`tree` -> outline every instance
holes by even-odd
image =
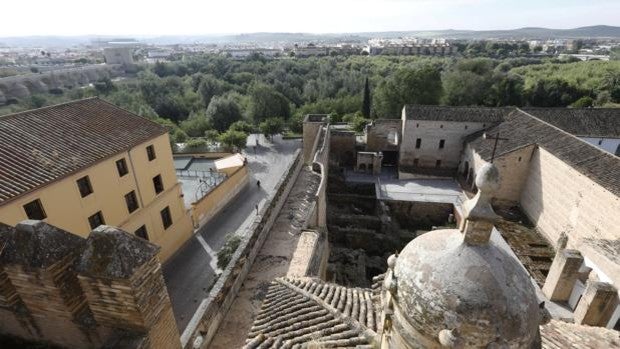
[[[241,120],[233,123],[229,128],[231,130],[240,131],[249,134],[253,132],[254,130],[254,126],[247,122],[245,121]]]
[[[188,137],[188,136],[184,131],[180,129],[176,129],[172,135],[171,137],[175,143],[184,143],[187,141]]]
[[[188,119],[180,123],[180,127],[188,136],[193,137],[200,137],[204,135],[205,131],[211,128],[209,121],[204,113],[192,113]]]
[[[369,81],[367,76],[365,80],[365,81],[363,97],[362,112],[363,116],[366,118],[370,118],[371,106],[371,98],[370,94]]]
[[[200,96],[205,107],[208,107],[213,97],[220,95],[225,92],[225,88],[223,82],[219,80],[212,75],[205,75],[201,80],[198,86],[197,91]]]
[[[228,130],[219,136],[219,141],[226,147],[233,150],[239,150],[244,149],[247,143],[247,139],[248,135],[244,132],[232,130]]]
[[[283,95],[270,86],[263,83],[255,83],[249,88],[250,99],[250,103],[248,112],[251,118],[256,122],[260,122],[270,117],[281,116],[285,119],[289,118],[291,113],[288,99]]]
[[[240,106],[232,96],[217,96],[212,99],[207,109],[206,114],[213,128],[220,132],[226,131],[233,123],[242,119],[242,115]]]
[[[267,137],[268,135],[273,140],[273,136],[282,132],[284,128],[284,122],[283,118],[271,117],[260,123],[259,127],[261,132]]]
[[[585,96],[580,98],[577,101],[573,102],[570,106],[574,108],[579,108],[592,107],[594,103],[594,99],[588,96]]]
[[[217,130],[211,129],[209,130],[207,130],[204,135],[207,140],[208,141],[212,143],[218,142],[220,134]]]
[[[585,94],[564,80],[555,78],[553,79],[546,79],[538,80],[533,88],[527,92],[528,98],[528,103],[533,106],[542,107],[565,107],[571,104]]]
[[[109,77],[104,77],[93,84],[96,91],[100,94],[108,94],[116,89],[114,84]]]
[[[185,147],[186,149],[195,150],[204,150],[207,146],[208,144],[206,140],[202,138],[192,138],[186,142]]]
[[[438,104],[442,93],[442,85],[440,72],[438,68],[429,64],[424,64],[411,68],[401,68],[394,73],[378,87],[374,96],[375,114],[381,118],[399,118],[404,105],[409,104]]]

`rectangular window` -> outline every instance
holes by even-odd
[[[418,149],[421,147],[421,139],[419,138],[416,139],[416,144],[415,148]]]
[[[116,165],[118,172],[119,176],[121,177],[125,176],[128,172],[128,170],[126,162],[124,158],[121,159],[116,161]]]
[[[161,176],[162,175],[158,175],[153,178],[153,183],[156,194],[157,194],[161,193],[164,189],[163,182]]]
[[[153,144],[146,147],[147,152],[148,160],[151,161],[155,159],[156,157],[156,155]]]
[[[77,180],[77,183],[81,197],[85,197],[93,193],[93,191],[88,175]]]
[[[99,211],[97,212],[88,218],[88,219],[91,229],[94,229],[101,225],[104,225],[105,223],[103,216],[101,211]]]
[[[417,158],[415,158],[413,162],[413,166],[416,167],[417,167],[419,163],[419,159]]]
[[[436,164],[435,166],[436,168],[440,168],[441,166],[441,162],[443,161],[439,160],[436,160]]]
[[[132,191],[125,195],[125,199],[129,213],[133,212],[139,208],[139,206],[136,195],[135,196],[135,191]]]
[[[143,225],[134,232],[135,235],[148,241],[149,240],[147,230],[145,225]]]
[[[443,140],[440,140],[439,145],[439,149],[443,149],[445,145],[445,140],[441,139]]]
[[[170,210],[168,206],[165,208],[160,212],[164,229],[166,229],[172,225],[172,220]]]
[[[23,207],[25,211],[28,218],[29,219],[38,220],[42,220],[46,218],[47,217],[42,205],[41,201],[38,199],[35,200],[30,202],[24,205]]]

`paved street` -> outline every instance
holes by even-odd
[[[255,153],[254,148],[256,141],[255,135],[251,135],[248,140],[248,146],[246,150],[250,172],[250,185],[243,189],[236,198],[207,224],[192,238],[163,266],[164,276],[172,304],[179,331],[183,331],[203,298],[207,296],[209,289],[213,282],[216,271],[216,253],[223,245],[230,234],[242,231],[255,217],[256,212],[255,204],[263,205],[268,195],[272,193],[276,184],[292,161],[295,150],[300,147],[300,140],[282,140],[278,138],[272,143],[266,142],[263,136],[259,136],[259,145]],[[260,189],[256,184],[258,179],[261,183]]]

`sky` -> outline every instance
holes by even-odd
[[[2,0],[0,7],[0,37],[34,35],[122,35],[145,36],[219,34],[269,32],[337,33],[383,31],[455,29],[479,30],[510,29],[525,27],[542,27],[562,29],[601,24],[620,26],[620,0],[302,0],[105,0],[96,2],[84,0]]]

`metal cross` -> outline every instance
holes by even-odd
[[[493,148],[490,162],[493,163],[496,151],[497,145],[499,140],[510,140],[507,138],[501,138],[500,136],[500,132],[498,131],[496,135],[495,133],[495,136],[484,133],[483,136],[484,139],[490,139],[494,140],[494,144]]]

